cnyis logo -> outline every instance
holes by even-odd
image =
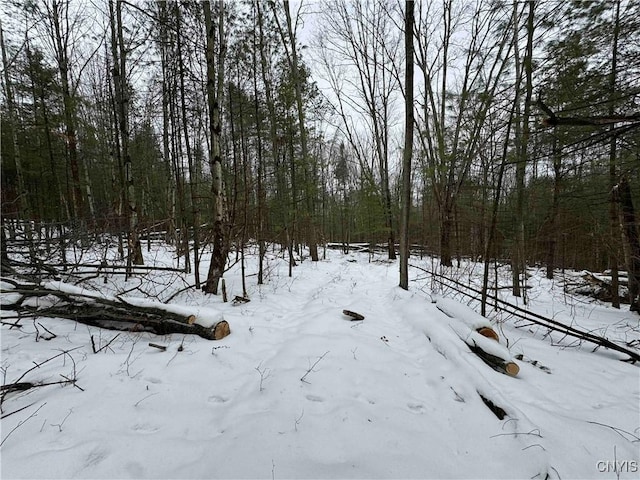
[[[604,473],[612,472],[615,473],[636,473],[640,471],[639,465],[638,461],[634,460],[613,460],[605,461],[601,460],[597,462],[596,467],[599,472]]]

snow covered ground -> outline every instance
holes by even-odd
[[[91,335],[99,348],[118,334],[66,320],[41,318],[36,321],[58,336],[36,342],[35,328],[29,319],[22,329],[1,326],[3,384],[17,382],[55,382],[76,376],[78,385],[51,385],[8,394],[4,400],[0,451],[2,478],[558,478],[640,478],[640,366],[622,362],[623,355],[566,338],[536,326],[497,316],[496,329],[513,356],[522,355],[517,378],[494,372],[466,347],[455,324],[437,306],[445,303],[466,323],[477,321],[477,316],[455,292],[439,289],[423,271],[411,269],[410,291],[398,289],[398,265],[379,257],[372,261],[363,253],[344,254],[329,250],[325,261],[303,261],[289,279],[287,262],[270,253],[266,285],[256,286],[256,258],[250,255],[247,267],[249,303],[235,306],[191,289],[174,296],[172,304],[219,311],[231,325],[231,335],[217,342],[181,335],[158,337],[143,333],[123,333],[97,355],[92,352]],[[638,315],[563,294],[560,284],[531,271],[528,308],[623,343],[638,343],[640,327]],[[186,285],[169,271],[124,283],[121,276],[79,284],[109,294],[129,289],[131,297],[151,293],[164,301]],[[239,263],[225,276],[231,297],[242,294]],[[171,252],[156,245],[146,261],[171,264]],[[466,263],[460,271],[475,283],[481,268]],[[502,421],[484,404],[481,395],[506,411]],[[346,308],[365,315],[365,321],[350,321],[341,310]],[[35,368],[20,380],[25,371],[65,350],[75,349]],[[433,260],[412,259],[412,263],[430,268]],[[165,352],[148,346],[149,341],[169,346]],[[506,289],[499,294],[513,302]]]

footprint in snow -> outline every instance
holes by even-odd
[[[147,423],[140,423],[132,426],[132,430],[137,433],[146,434],[154,433],[161,429],[160,428],[159,426]]]
[[[407,405],[410,410],[415,413],[422,414],[425,412],[425,408],[424,405],[420,404],[416,404],[410,403]]]
[[[100,447],[95,447],[92,451],[88,453],[85,459],[85,463],[84,468],[89,468],[97,465],[107,458],[108,454],[108,451]]]
[[[312,395],[308,395],[307,394],[306,399],[313,402],[324,402],[324,398],[323,398],[319,396]]]
[[[228,401],[228,399],[224,397],[216,395],[214,395],[208,397],[208,402],[211,403],[224,403]]]

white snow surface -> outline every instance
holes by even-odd
[[[268,256],[265,285],[256,285],[257,258],[248,255],[247,293],[251,301],[236,307],[191,288],[172,299],[172,308],[210,318],[222,316],[230,323],[231,335],[216,342],[193,336],[114,332],[55,318],[37,318],[37,322],[58,336],[49,341],[36,338],[33,319],[22,319],[23,329],[1,326],[3,385],[15,382],[54,382],[75,377],[78,385],[50,385],[7,394],[2,405],[1,478],[211,478],[563,478],[640,478],[640,367],[620,361],[625,356],[536,327],[494,314],[491,324],[500,333],[501,345],[485,338],[502,355],[522,355],[516,379],[495,372],[470,351],[460,336],[489,322],[466,305],[467,300],[444,289],[435,295],[432,280],[412,269],[409,292],[398,288],[398,263],[328,250],[326,260],[301,262],[289,279],[287,262],[274,254]],[[616,310],[602,304],[567,297],[557,284],[531,272],[528,308],[623,343],[638,344],[639,317],[627,309]],[[124,282],[121,276],[109,276],[107,287],[97,278],[93,287],[76,287],[109,296],[135,287],[160,302],[184,287],[185,281],[165,271]],[[225,275],[230,296],[242,295],[239,263]],[[171,265],[171,250],[158,246],[147,261],[160,259]],[[483,403],[480,393],[508,414],[502,421]],[[345,308],[365,315],[365,321],[353,322],[341,313]],[[94,355],[90,336],[100,348],[119,335],[108,347]],[[166,352],[148,346],[149,342],[168,346]],[[513,303],[517,300],[502,290],[501,295]],[[453,320],[437,308],[438,304],[454,316]],[[42,364],[67,349],[69,353]],[[200,270],[207,272],[206,256]],[[16,315],[3,309],[3,317]]]

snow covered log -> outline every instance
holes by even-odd
[[[11,303],[2,306],[10,309],[44,316],[65,318],[96,327],[125,331],[149,332],[159,335],[165,335],[173,333],[192,334],[211,340],[218,340],[230,334],[230,327],[220,312],[209,309],[166,304],[141,298],[112,296],[81,288],[61,282],[47,282],[43,284],[30,284],[15,282],[10,282],[13,288],[3,290],[3,295],[8,292],[12,298]],[[41,298],[38,303],[32,304],[26,300],[32,297],[48,297],[55,297],[49,303]]]
[[[469,345],[469,348],[488,365],[498,372],[514,377],[519,373],[519,366],[514,362],[506,360],[498,356],[488,353],[476,345]]]
[[[466,343],[469,349],[493,369],[501,373],[514,377],[519,373],[519,367],[512,357],[508,349],[499,343],[499,338],[488,320],[466,306],[450,299],[438,298],[436,302],[436,307],[450,319],[450,326],[457,336]]]

